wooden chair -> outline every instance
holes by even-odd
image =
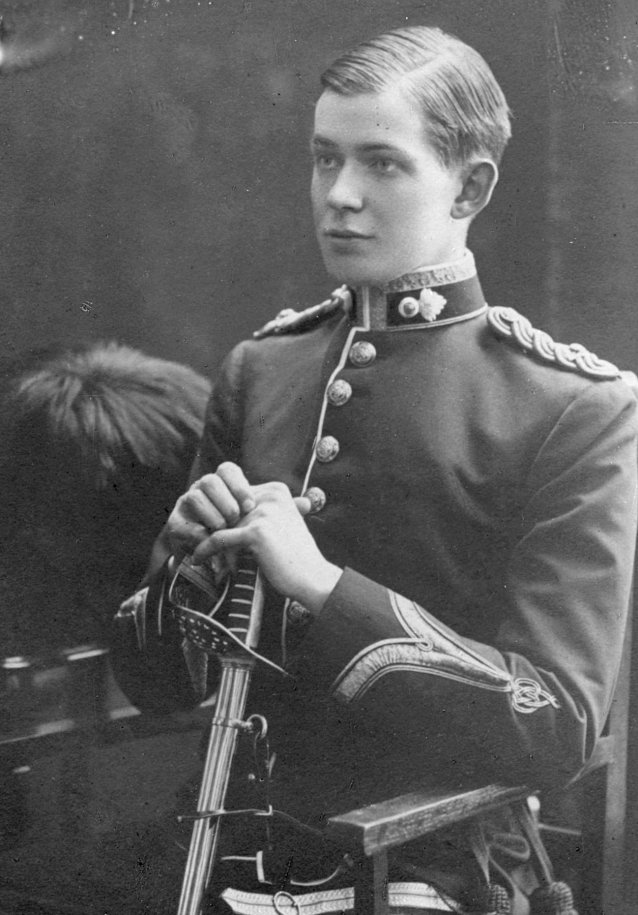
[[[636,799],[631,794],[628,778],[631,774],[628,764],[631,729],[631,710],[632,688],[631,670],[632,648],[635,631],[630,618],[626,635],[621,670],[605,733],[600,742],[582,780],[587,814],[583,829],[584,849],[582,914],[627,915],[635,904],[629,882],[630,871],[635,868],[635,862],[628,853],[631,837],[628,831],[628,810],[636,811]]]
[[[450,826],[479,818],[489,812],[506,806],[512,811],[530,845],[533,864],[541,886],[549,887],[555,879],[554,870],[543,841],[544,831],[569,836],[580,860],[576,905],[579,915],[624,915],[633,910],[629,896],[625,850],[627,798],[627,762],[630,713],[631,626],[626,636],[622,667],[606,729],[587,768],[576,784],[582,785],[584,818],[581,828],[545,827],[532,812],[529,799],[536,794],[526,786],[513,787],[494,784],[462,792],[425,791],[403,795],[334,817],[328,821],[328,835],[348,850],[358,864],[355,885],[355,915],[387,915],[388,852],[406,843]]]
[[[354,915],[387,915],[388,851],[449,826],[471,820],[506,805],[525,805],[530,792],[527,788],[489,785],[479,789],[462,792],[417,792],[390,799],[329,819],[328,836],[348,850],[356,862]]]

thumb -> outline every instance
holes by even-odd
[[[294,498],[294,502],[298,510],[302,516],[306,516],[310,513],[312,506],[311,501],[307,497],[301,496]]]

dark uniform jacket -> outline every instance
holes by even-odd
[[[306,521],[324,556],[346,570],[317,618],[272,595],[260,649],[294,674],[289,680],[259,668],[250,695],[251,710],[266,715],[277,760],[270,791],[273,804],[316,826],[336,812],[424,785],[460,785],[496,779],[539,786],[566,783],[588,760],[604,725],[617,673],[630,596],[636,526],[636,399],[616,368],[579,348],[558,345],[509,308],[487,309],[469,252],[459,268],[429,271],[397,281],[384,290],[339,291],[330,303],[299,317],[284,315],[258,339],[239,344],[226,360],[212,397],[195,478],[230,459],[241,466],[250,482],[283,481],[297,495],[309,491],[314,510]]]

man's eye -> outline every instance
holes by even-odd
[[[314,154],[314,160],[316,167],[322,170],[330,170],[336,168],[338,164],[336,156],[329,154]]]
[[[373,170],[385,174],[390,174],[397,170],[397,164],[394,160],[382,158],[371,160],[370,166]]]

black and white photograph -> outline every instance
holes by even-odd
[[[633,624],[638,491],[638,7],[629,0],[0,0],[0,915],[638,915],[638,627]]]

